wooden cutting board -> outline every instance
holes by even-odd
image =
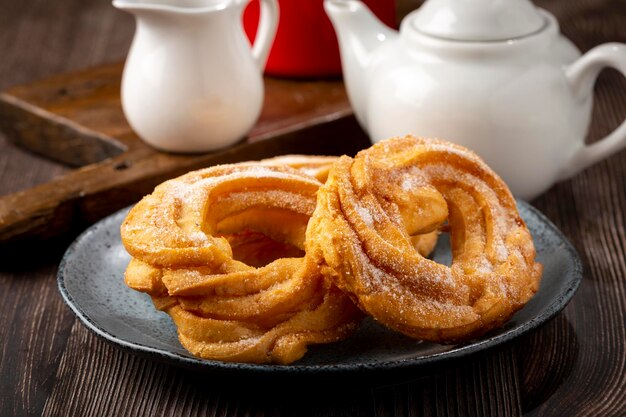
[[[369,145],[369,141],[354,119],[342,81],[302,81],[265,79],[265,101],[261,116],[247,138],[234,146],[212,153],[189,155],[163,153],[148,146],[137,137],[124,118],[119,95],[123,64],[113,64],[78,72],[64,74],[26,85],[14,87],[0,95],[0,128],[13,143],[45,157],[76,167],[75,171],[40,186],[0,198],[0,243],[29,239],[47,239],[86,226],[119,209],[135,202],[165,180],[202,167],[291,153],[341,155],[352,154]]]

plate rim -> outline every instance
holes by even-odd
[[[300,365],[296,363],[290,365],[229,362],[188,357],[174,352],[133,342],[117,337],[95,323],[76,303],[65,285],[65,269],[77,247],[108,222],[121,213],[129,210],[131,206],[121,209],[90,226],[75,239],[65,252],[58,268],[57,277],[58,288],[64,302],[84,325],[98,336],[110,343],[133,353],[160,359],[172,364],[198,370],[215,371],[252,372],[258,374],[298,374],[307,373],[324,374],[347,373],[369,371],[389,371],[426,366],[445,360],[454,360],[499,346],[532,331],[556,316],[571,300],[582,282],[583,268],[581,258],[573,245],[555,225],[540,211],[525,201],[517,200],[518,206],[522,206],[531,212],[564,243],[563,247],[574,261],[568,284],[563,293],[558,293],[542,313],[516,327],[509,329],[502,333],[483,340],[478,340],[448,351],[440,352],[418,357],[384,361],[339,364]]]

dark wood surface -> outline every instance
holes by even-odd
[[[262,394],[215,387],[210,375],[201,375],[157,363],[122,352],[100,340],[79,323],[61,300],[56,288],[55,273],[67,240],[55,240],[0,253],[0,415],[85,416],[89,415],[212,416],[441,416],[445,415],[626,416],[626,313],[626,151],[621,153],[556,186],[532,203],[557,224],[578,250],[585,266],[582,286],[566,310],[536,332],[499,349],[416,374],[414,382],[349,391],[316,392],[304,390],[286,396],[281,390],[269,390]],[[0,90],[58,73],[121,60],[126,52],[132,36],[133,21],[102,0],[20,1],[0,0]],[[605,41],[626,41],[626,4],[621,0],[544,0],[536,2],[557,14],[564,32],[583,50]],[[23,151],[0,137],[0,196],[31,188],[70,172],[70,168]],[[608,70],[598,81],[590,141],[605,135],[626,116],[626,82],[614,72]],[[405,10],[418,4],[403,1],[400,6]]]

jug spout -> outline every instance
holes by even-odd
[[[397,37],[398,33],[385,25],[359,0],[324,0],[324,7],[329,17],[337,35],[339,45],[345,84],[357,118],[363,127],[367,126],[365,110],[366,106],[365,99],[368,86],[367,79],[367,72],[373,52],[382,44]]]
[[[163,0],[113,0],[113,6],[119,9],[133,14],[137,16],[148,15],[174,15],[185,16],[200,15],[223,9],[229,5],[243,3],[243,0],[185,0],[181,1]]]

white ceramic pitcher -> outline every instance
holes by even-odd
[[[595,78],[602,69],[611,66],[626,76],[626,45],[615,43],[598,46],[581,57],[574,45],[559,33],[558,22],[549,12],[536,8],[529,0],[427,0],[421,8],[408,15],[403,21],[399,33],[381,24],[359,0],[325,0],[325,7],[338,34],[344,75],[349,97],[359,122],[369,133],[373,141],[409,133],[451,140],[474,150],[501,175],[518,197],[533,198],[557,181],[568,177],[605,157],[626,147],[626,121],[600,142],[587,146],[584,141],[590,122]]]
[[[243,30],[242,12],[249,0],[114,0],[113,5],[134,15],[136,19],[136,32],[124,69],[121,94],[124,113],[131,126],[144,141],[159,149],[174,152],[203,152],[222,148],[237,142],[250,130],[260,114],[264,94],[262,72],[277,28],[278,8],[276,0],[261,0],[261,15],[256,41],[251,48]]]

